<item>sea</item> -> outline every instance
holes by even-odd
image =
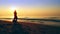
[[[56,26],[60,26],[60,17],[50,17],[46,18],[17,18],[19,19],[16,21],[21,22],[33,23],[40,24],[49,25]],[[9,21],[11,21],[12,23],[13,19],[14,18],[0,18],[0,20]]]

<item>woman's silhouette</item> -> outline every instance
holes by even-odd
[[[16,23],[17,23],[17,13],[15,9],[14,13],[14,17],[13,22]]]
[[[17,13],[15,9],[14,14],[14,19],[18,20],[17,19]]]

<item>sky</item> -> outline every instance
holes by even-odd
[[[60,7],[60,0],[0,0],[0,18],[4,18],[13,17],[13,13],[15,9],[17,12],[18,17],[38,17],[51,16],[60,16],[59,13],[60,15],[60,9],[59,11]]]

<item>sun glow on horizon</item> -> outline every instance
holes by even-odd
[[[14,12],[14,10],[18,9],[15,7],[11,7],[10,10]]]
[[[16,8],[18,7],[12,6],[9,8],[9,12],[12,14],[13,14],[15,10],[19,10]]]
[[[9,10],[10,10],[11,14],[12,13],[16,10],[18,12],[17,10],[19,9],[15,6],[11,6]]]

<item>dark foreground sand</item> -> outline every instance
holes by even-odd
[[[58,26],[52,26],[39,24],[34,23],[30,23],[26,22],[28,23],[22,22],[16,22],[20,24],[13,24],[13,22],[5,21],[0,20],[0,34],[60,34],[60,27]]]

